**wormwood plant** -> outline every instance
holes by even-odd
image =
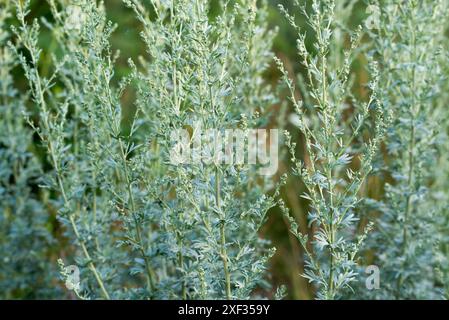
[[[267,264],[274,251],[270,242],[259,237],[260,229],[280,195],[272,176],[260,174],[261,165],[250,165],[245,162],[225,162],[229,156],[216,141],[250,142],[245,135],[255,128],[268,128],[278,120],[270,110],[277,102],[264,78],[273,55],[270,49],[275,33],[268,28],[268,1],[245,0],[221,1],[217,9],[210,10],[212,1],[188,0],[151,1],[123,0],[122,10],[135,15],[146,52],[136,61],[128,60],[128,73],[120,79],[116,74],[121,54],[112,50],[110,40],[117,26],[108,20],[104,2],[84,0],[46,0],[51,13],[32,21],[31,0],[0,1],[0,298],[163,299],[246,299],[263,296],[270,288]],[[447,0],[371,0],[367,29],[348,27],[357,1],[314,0],[294,2],[312,33],[298,27],[292,14],[280,8],[297,35],[297,49],[303,74],[292,79],[279,59],[275,59],[295,111],[290,118],[299,131],[299,142],[285,132],[294,174],[299,178],[306,192],[299,194],[308,212],[307,234],[298,231],[298,224],[282,199],[279,205],[305,252],[305,277],[311,283],[315,296],[320,299],[355,298],[410,299],[448,298],[449,294],[448,167],[446,156],[448,149],[447,75],[449,71],[447,23],[443,23],[449,11]],[[369,292],[357,274],[365,265],[358,263],[363,244],[366,261],[380,268],[380,289]],[[355,70],[367,60],[370,83],[360,86],[366,70]],[[196,152],[188,162],[179,161],[180,150]],[[21,92],[21,69],[29,86],[29,93]],[[40,46],[44,30],[50,39],[47,47]],[[384,185],[370,184],[369,176]],[[234,137],[228,129],[240,129]]]
[[[448,300],[449,296],[449,249],[448,245],[449,241],[449,235],[447,227],[449,222],[448,206],[449,200],[447,176],[449,168],[445,161],[445,154],[449,152],[448,135],[448,130],[449,126],[446,106],[449,99],[449,94],[447,76],[443,77],[446,81],[442,84],[442,90],[439,95],[436,119],[440,119],[440,125],[442,128],[439,133],[437,141],[439,160],[436,166],[436,179],[434,189],[438,190],[432,197],[437,205],[439,214],[437,223],[439,232],[439,237],[436,248],[436,274],[437,280],[436,284],[443,298]],[[447,75],[449,71],[449,58],[448,41],[446,41],[440,58],[443,74]]]
[[[107,20],[103,4],[90,1],[49,0],[53,18],[41,22],[52,31],[52,45],[58,54],[43,56],[38,44],[39,24],[36,19],[30,24],[27,20],[29,1],[15,1],[19,26],[14,31],[18,42],[10,46],[21,64],[29,83],[31,100],[37,108],[37,120],[30,117],[28,121],[45,145],[47,160],[52,169],[46,173],[42,186],[54,192],[52,203],[73,245],[65,253],[66,265],[74,263],[80,268],[80,283],[75,292],[80,298],[249,298],[257,286],[266,286],[263,280],[268,257],[273,253],[258,236],[258,231],[265,219],[266,212],[275,202],[264,193],[271,187],[267,178],[257,176],[255,167],[222,164],[218,162],[197,162],[187,165],[173,165],[170,158],[174,143],[171,133],[175,130],[188,127],[194,137],[201,130],[258,127],[267,125],[266,110],[273,102],[273,97],[263,85],[262,76],[270,56],[268,46],[262,48],[260,44],[272,42],[273,34],[265,29],[266,3],[258,10],[255,1],[241,1],[232,6],[226,3],[217,17],[209,17],[208,3],[196,1],[151,2],[149,9],[136,1],[123,1],[133,9],[143,26],[142,37],[147,47],[148,61],[142,58],[138,67],[130,60],[131,74],[115,85],[114,78],[116,55],[111,52],[109,40],[115,26]],[[124,112],[121,101],[131,84],[136,90],[135,113],[125,131],[122,121]]]
[[[89,275],[81,271],[82,282],[88,284],[90,276],[96,284],[91,294],[111,298],[104,284],[108,277],[113,278],[115,270],[114,263],[119,261],[116,257],[118,250],[114,250],[113,241],[110,236],[116,230],[111,230],[113,222],[119,222],[103,205],[107,206],[110,199],[97,196],[97,173],[95,165],[100,165],[105,163],[97,159],[104,155],[89,151],[90,141],[96,142],[108,135],[106,130],[99,137],[93,129],[93,121],[97,119],[90,115],[96,111],[93,107],[95,101],[89,96],[85,97],[79,83],[85,84],[89,74],[81,73],[87,69],[79,68],[84,54],[88,52],[89,46],[98,44],[98,34],[105,29],[104,17],[94,4],[90,6],[83,6],[84,11],[71,12],[68,5],[58,12],[55,2],[50,2],[56,22],[54,28],[56,35],[66,36],[61,47],[63,54],[62,58],[53,57],[55,69],[49,79],[40,74],[39,69],[42,51],[38,47],[39,24],[36,20],[29,26],[27,20],[29,1],[23,3],[16,2],[18,18],[20,25],[16,32],[18,45],[26,50],[27,58],[22,51],[15,50],[30,85],[31,96],[39,111],[39,123],[30,122],[46,147],[48,160],[53,170],[47,174],[43,185],[59,194],[54,200],[54,205],[59,212],[60,221],[67,227],[68,237],[74,239],[82,258],[77,259],[76,264],[89,270]],[[51,89],[58,76],[67,86],[61,95],[55,95]],[[108,124],[105,120],[100,118],[95,129],[104,130]],[[83,19],[74,26],[71,14],[78,14]],[[96,57],[95,52],[89,52],[92,63]],[[66,34],[59,30],[63,24],[66,29]],[[96,46],[97,53],[104,47]],[[90,28],[94,23],[98,23],[95,28]],[[88,39],[97,42],[88,43]],[[106,263],[100,265],[100,260]]]
[[[184,128],[189,129],[188,148],[197,139],[217,139],[206,135],[209,129],[239,129],[255,128],[266,125],[266,118],[260,117],[273,102],[273,97],[262,85],[262,76],[270,57],[269,50],[261,44],[272,42],[273,34],[265,30],[265,1],[258,10],[255,1],[239,1],[235,5],[225,2],[219,15],[210,20],[208,16],[208,1],[173,1],[165,3],[152,2],[152,14],[138,1],[125,1],[136,13],[143,26],[142,37],[146,45],[150,60],[141,62],[144,71],[137,74],[137,109],[143,114],[144,126],[152,129],[144,131],[144,141],[150,141],[147,153],[153,160],[154,181],[144,181],[153,184],[153,214],[161,219],[160,239],[157,249],[167,265],[163,266],[165,274],[161,274],[160,286],[168,297],[248,299],[254,288],[262,283],[266,262],[272,251],[267,250],[267,243],[259,239],[257,233],[265,219],[266,212],[274,203],[273,198],[263,195],[270,186],[264,176],[257,179],[256,168],[243,165],[223,165],[216,156],[220,150],[212,150],[209,161],[197,161],[184,165],[168,164],[170,149],[178,142],[172,139],[173,130]]]
[[[377,257],[375,262],[381,268],[383,284],[376,296],[388,299],[425,299],[438,297],[436,274],[434,270],[436,263],[435,247],[441,234],[439,212],[431,197],[432,191],[436,194],[435,177],[440,174],[433,169],[437,162],[438,139],[444,127],[444,122],[438,119],[438,106],[441,100],[443,77],[443,62],[446,57],[441,57],[444,34],[444,23],[440,23],[448,12],[447,1],[380,1],[373,3],[381,9],[380,28],[371,33],[374,43],[374,55],[380,62],[380,96],[384,110],[391,113],[393,120],[388,130],[386,145],[388,156],[384,164],[384,169],[391,178],[385,186],[385,198],[383,202],[374,203],[374,207],[382,214],[378,225],[379,231],[375,234]]]
[[[351,76],[351,65],[358,55],[357,47],[360,39],[361,27],[350,38],[351,47],[347,50],[341,45],[348,31],[336,22],[336,3],[332,0],[320,1],[313,0],[310,13],[296,1],[295,2],[315,34],[313,49],[306,48],[306,34],[296,25],[294,17],[281,6],[280,9],[298,34],[297,47],[299,56],[306,71],[304,91],[309,91],[304,100],[298,100],[293,82],[289,77],[280,60],[276,60],[291,94],[290,99],[297,115],[295,122],[303,136],[305,153],[303,159],[297,159],[296,143],[292,141],[290,134],[286,131],[287,143],[290,150],[294,174],[300,177],[307,190],[301,197],[309,201],[309,222],[313,229],[311,239],[306,235],[299,232],[297,223],[291,216],[281,200],[281,206],[291,225],[291,231],[298,239],[305,251],[306,259],[304,276],[317,287],[317,299],[333,299],[341,297],[345,288],[349,288],[351,283],[356,280],[357,255],[370,226],[367,226],[361,235],[357,235],[358,219],[356,211],[360,202],[359,191],[371,170],[372,160],[383,134],[383,122],[380,112],[378,97],[378,76],[375,64],[371,65],[372,79],[368,86],[371,93],[367,102],[361,102],[352,95],[353,82]],[[374,128],[372,136],[363,134],[367,128]],[[374,114],[376,122],[369,121]]]
[[[0,8],[0,254],[1,258],[0,279],[0,297],[5,298],[14,298],[18,297],[33,298],[50,298],[55,296],[59,291],[52,288],[51,279],[57,276],[54,269],[49,262],[52,248],[54,242],[49,225],[50,215],[46,209],[47,204],[46,195],[37,192],[38,179],[42,172],[42,167],[38,157],[32,153],[33,133],[31,128],[25,124],[22,114],[26,112],[25,103],[26,97],[20,95],[13,80],[12,71],[18,63],[13,51],[6,44],[11,36],[8,30],[8,26],[13,11],[11,3],[7,1],[0,1]]]

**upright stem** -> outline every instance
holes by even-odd
[[[177,84],[178,82],[177,77],[177,73],[176,60],[174,56],[172,58],[172,74],[173,90],[174,108],[177,115],[179,115],[180,110],[179,105],[178,93]],[[176,30],[176,26],[174,25],[175,19],[174,7],[175,5],[175,0],[172,0],[171,6],[170,9],[171,14],[170,19],[173,30]],[[172,51],[174,51],[177,45],[174,40],[173,37],[171,43],[172,47]]]
[[[74,214],[72,213],[68,216],[75,235],[80,245],[85,257],[88,261],[89,268],[93,273],[96,280],[104,297],[109,301],[110,297],[88,251],[85,242],[81,237],[74,219]],[[38,70],[34,69],[35,85],[35,93],[44,114],[43,121],[44,127],[48,133],[51,129],[48,120],[48,112]],[[64,202],[65,206],[69,207],[69,200],[66,194],[61,174],[56,156],[55,156],[53,144],[51,139],[47,138],[48,148],[51,158],[53,166],[56,172],[57,180]],[[36,68],[37,62],[33,53],[32,47],[28,46],[27,48],[30,52],[32,56],[33,67]]]
[[[333,220],[334,216],[333,213],[334,205],[333,201],[332,180],[332,169],[329,163],[326,165],[328,166],[327,170],[328,192],[330,200],[330,210],[329,214],[330,218],[329,226],[330,240],[330,261],[327,298],[332,300],[334,296],[334,283],[333,279],[334,271],[334,252],[333,248],[334,240],[334,225]],[[327,92],[326,64],[326,56],[324,51],[321,58],[322,94],[322,106],[324,117],[325,132],[327,143],[326,149],[328,150],[331,148],[330,135],[330,125],[328,117]]]
[[[69,218],[76,237],[80,243],[83,252],[86,258],[89,262],[88,264],[89,268],[93,273],[96,280],[100,287],[100,289],[104,297],[108,300],[110,300],[110,297],[98,272],[91,258],[86,246],[84,242],[81,238],[78,229],[74,220],[74,215],[70,215]]]
[[[412,188],[414,171],[414,150],[416,141],[415,134],[416,129],[415,126],[415,120],[417,111],[413,110],[417,107],[416,104],[416,67],[414,63],[412,67],[411,80],[411,95],[412,101],[410,106],[411,122],[410,135],[409,140],[408,153],[407,151],[409,169],[408,167],[407,190],[408,194],[407,194],[405,207],[403,227],[403,236],[402,253],[405,258],[408,242],[408,230],[407,232],[408,223],[411,207]],[[413,21],[410,22],[411,30],[411,44],[413,47],[411,61],[417,61],[416,42],[416,38]],[[400,288],[403,282],[403,278],[402,273],[398,280],[398,293],[400,290]]]
[[[153,272],[148,257],[145,251],[143,242],[141,233],[142,234],[139,222],[136,213],[136,209],[128,167],[127,162],[127,157],[123,143],[122,139],[118,137],[118,141],[120,152],[125,178],[125,182],[127,186],[127,190],[129,199],[131,205],[132,217],[134,222],[136,233],[136,240],[139,247],[139,250],[144,260],[147,276],[147,287],[150,292],[154,291],[155,285],[154,287]],[[114,102],[111,91],[110,87],[106,85],[106,95],[109,101],[109,111],[111,115],[114,114],[111,106],[113,106]],[[102,71],[105,83],[109,84],[110,79],[106,74],[104,68]],[[120,128],[115,126],[114,130],[116,133],[120,132]]]
[[[228,259],[226,246],[225,227],[225,220],[223,216],[220,225],[220,238],[221,252],[220,252],[223,263],[223,266],[225,278],[225,285],[226,299],[229,300],[231,299],[231,284],[228,263]],[[217,165],[215,175],[215,195],[216,205],[219,210],[221,206],[220,189],[220,175],[218,166]]]
[[[331,209],[330,216],[330,247],[330,266],[328,283],[329,287],[328,295],[330,299],[334,299],[334,283],[333,279],[334,269],[334,252],[333,248],[335,233],[334,228],[333,217],[334,219],[333,210],[333,197],[331,187],[332,189],[332,175],[331,170],[328,170],[328,176],[327,178],[329,182],[330,201],[330,211]]]
[[[136,240],[138,244],[140,252],[144,260],[146,270],[147,274],[147,286],[150,291],[154,291],[154,282],[152,273],[153,273],[148,257],[145,251],[143,242],[141,233],[142,234],[139,222],[136,215],[136,209],[133,192],[132,193],[132,188],[129,176],[126,155],[124,149],[123,143],[121,139],[119,139],[119,146],[123,163],[125,177],[125,181],[127,185],[127,188],[129,199],[131,206],[132,215],[135,226],[136,234]]]
[[[183,252],[183,245],[182,240],[179,235],[177,235],[178,241],[178,245],[180,248],[178,255],[178,260],[179,268],[182,270],[184,267],[184,256],[182,250]],[[187,296],[186,285],[184,279],[181,280],[182,284],[181,295],[183,300],[187,300]]]

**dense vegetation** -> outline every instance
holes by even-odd
[[[294,0],[290,1],[246,0],[221,1],[195,0],[147,1],[33,0],[0,1],[0,299],[256,299],[444,299],[449,297],[449,191],[448,178],[449,122],[448,101],[449,50],[445,19],[449,14],[448,0]],[[227,140],[251,144],[253,129],[259,129],[257,147],[276,152],[276,173],[264,171],[261,153],[228,161],[229,152],[216,147],[217,141]],[[176,161],[186,146],[196,151],[198,140],[210,147],[207,154],[186,163]],[[260,135],[264,128],[281,133],[277,138]],[[173,140],[178,130],[187,134],[180,140]]]

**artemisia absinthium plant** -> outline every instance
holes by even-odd
[[[232,6],[225,4],[217,17],[209,17],[208,3],[193,1],[152,2],[147,9],[136,1],[125,3],[134,9],[143,25],[143,36],[149,56],[149,61],[141,60],[138,67],[130,60],[131,74],[115,86],[114,75],[115,54],[111,52],[109,38],[115,27],[107,20],[103,4],[90,1],[55,1],[51,0],[52,18],[41,22],[52,31],[53,43],[58,53],[45,60],[38,45],[39,27],[38,21],[28,22],[29,1],[16,1],[17,15],[20,25],[15,31],[17,42],[15,50],[30,85],[30,94],[38,110],[38,120],[30,122],[46,147],[48,161],[53,169],[47,174],[45,186],[57,194],[53,202],[74,246],[71,254],[75,255],[81,281],[74,292],[81,298],[187,299],[198,298],[249,298],[257,286],[265,286],[264,278],[267,258],[274,252],[258,236],[258,231],[275,200],[264,193],[270,188],[271,177],[258,177],[256,167],[199,162],[187,165],[172,165],[170,155],[173,145],[171,134],[174,130],[188,127],[192,129],[224,129],[261,127],[267,124],[265,113],[274,100],[261,77],[269,62],[269,47],[260,48],[262,41],[271,42],[274,35],[265,28],[266,4],[257,9],[255,1],[242,1]],[[123,130],[121,98],[131,83],[137,88],[136,111],[127,130]],[[51,76],[44,78],[40,67],[51,62]]]
[[[385,114],[390,113],[392,121],[387,131],[386,148],[387,154],[381,168],[387,178],[384,200],[372,203],[374,207],[381,215],[373,236],[376,258],[373,263],[379,266],[382,277],[382,284],[379,290],[372,293],[378,298],[389,299],[431,299],[441,297],[435,270],[438,266],[437,260],[438,242],[442,233],[440,205],[436,205],[434,196],[440,193],[437,181],[440,174],[436,167],[441,134],[447,129],[439,111],[442,101],[444,80],[443,75],[445,59],[447,65],[447,55],[444,55],[443,44],[447,39],[444,34],[445,26],[443,22],[448,14],[448,4],[446,0],[428,1],[412,0],[408,1],[387,0],[370,2],[379,9],[379,24],[369,32],[374,44],[372,56],[380,62],[380,92],[379,96]]]
[[[313,230],[311,238],[299,232],[297,222],[290,216],[286,207],[281,206],[291,225],[291,231],[298,239],[304,248],[306,259],[304,276],[317,288],[316,297],[320,299],[336,299],[341,297],[344,292],[357,277],[357,253],[370,228],[369,224],[359,236],[357,232],[359,219],[357,212],[361,199],[359,192],[371,170],[373,156],[377,151],[384,129],[377,96],[378,90],[378,76],[375,63],[371,65],[371,81],[368,86],[370,91],[367,101],[360,101],[354,97],[351,67],[359,52],[358,47],[362,30],[349,34],[351,48],[345,49],[341,44],[348,35],[348,31],[336,22],[336,1],[328,0],[321,1],[313,0],[310,13],[296,1],[295,3],[314,32],[313,48],[307,48],[305,32],[296,25],[294,17],[282,7],[279,7],[298,34],[297,45],[298,53],[306,73],[304,90],[308,92],[309,105],[297,99],[295,86],[279,60],[278,65],[283,74],[283,78],[291,93],[290,99],[297,115],[295,123],[303,135],[305,154],[303,159],[297,159],[296,143],[292,141],[290,134],[286,132],[287,140],[293,164],[293,171],[303,182],[307,191],[299,196],[309,201],[309,215],[308,220]]]
[[[209,139],[208,130],[218,130],[224,138],[224,130],[260,128],[267,125],[267,111],[274,98],[263,84],[262,73],[266,70],[271,56],[267,43],[271,43],[274,34],[266,30],[266,3],[262,1],[260,9],[253,0],[238,1],[232,5],[228,1],[224,1],[217,16],[210,17],[208,1],[175,0],[166,2],[152,1],[149,10],[140,1],[125,1],[135,12],[143,27],[142,35],[149,57],[140,61],[144,71],[136,73],[138,99],[136,105],[141,114],[145,129],[139,135],[142,141],[149,141],[144,157],[153,159],[145,168],[152,173],[143,175],[142,184],[149,186],[148,206],[152,208],[151,215],[159,221],[154,251],[158,253],[157,263],[159,286],[164,298],[200,299],[204,298],[249,299],[255,287],[264,286],[264,273],[266,261],[273,252],[258,236],[258,230],[264,222],[267,211],[276,201],[265,194],[271,186],[271,177],[258,175],[255,167],[239,164],[224,164],[214,157],[188,163],[174,164],[170,162],[170,152],[178,141],[172,139],[173,130],[185,129],[189,131],[187,146],[191,146],[196,139]]]
[[[0,257],[0,294],[2,298],[55,298],[61,291],[53,287],[57,276],[57,268],[53,264],[52,251],[55,247],[51,224],[52,216],[48,204],[48,193],[38,190],[39,179],[42,174],[42,165],[33,144],[33,129],[26,124],[23,114],[27,114],[26,101],[26,96],[20,94],[13,77],[13,71],[19,64],[13,50],[7,44],[12,36],[8,25],[13,21],[14,7],[10,1],[1,0],[0,5]]]

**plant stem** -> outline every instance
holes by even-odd
[[[402,253],[405,258],[408,242],[408,234],[407,230],[409,217],[411,208],[412,186],[414,177],[414,160],[415,138],[415,132],[416,130],[415,125],[416,111],[413,109],[416,108],[416,67],[413,63],[412,69],[411,78],[411,100],[412,98],[411,107],[411,123],[408,154],[408,161],[409,169],[408,167],[407,188],[407,193],[404,216],[403,229],[403,236]],[[413,17],[411,23],[411,44],[413,47],[411,61],[417,61],[416,42],[416,37],[413,24]],[[400,292],[400,288],[404,280],[402,273],[398,279],[397,288],[398,292]],[[404,259],[405,264],[406,259]]]
[[[334,225],[333,221],[334,217],[333,213],[334,207],[333,199],[332,180],[332,169],[328,162],[327,174],[328,188],[328,192],[330,200],[330,214],[329,230],[330,236],[330,263],[327,298],[332,300],[334,296],[334,283],[333,279],[334,271],[334,252],[333,248],[334,240]],[[326,56],[325,51],[323,51],[321,61],[322,92],[322,105],[324,116],[325,134],[327,138],[327,144],[326,148],[329,152],[331,148],[330,125],[328,117],[327,93],[326,62]]]
[[[184,266],[184,258],[182,250],[183,250],[183,245],[182,240],[178,234],[177,236],[178,240],[178,244],[180,248],[179,251],[178,256],[178,260],[179,268],[183,270]],[[182,284],[181,295],[183,300],[187,300],[186,284],[185,283],[184,279],[181,280]]]
[[[141,234],[142,234],[140,226],[138,219],[136,215],[136,208],[130,180],[129,175],[126,156],[124,149],[123,142],[119,137],[119,146],[123,163],[124,173],[125,177],[125,181],[127,185],[127,188],[129,199],[131,206],[132,215],[135,226],[136,234],[136,240],[138,244],[140,252],[144,260],[146,270],[147,274],[147,286],[150,291],[154,291],[154,281],[152,273],[153,273],[148,257],[145,251],[143,242]]]
[[[145,267],[147,275],[147,287],[150,292],[154,291],[155,285],[154,287],[153,272],[149,260],[145,251],[143,242],[142,237],[142,233],[136,212],[136,209],[130,176],[127,163],[127,156],[125,152],[125,148],[123,144],[123,140],[118,136],[118,141],[122,163],[125,177],[125,182],[127,186],[127,190],[129,199],[131,206],[132,215],[135,227],[136,233],[136,241],[139,247],[139,250],[144,260]],[[113,113],[111,106],[114,105],[111,90],[109,86],[107,86],[106,91],[106,95],[109,101],[109,108],[110,114],[114,114]],[[110,80],[103,69],[103,75],[105,83],[109,83]],[[116,127],[114,131],[119,134],[120,128]]]
[[[229,300],[231,299],[231,284],[228,263],[228,259],[226,247],[225,226],[225,221],[222,216],[222,220],[220,224],[220,240],[221,250],[220,254],[223,262],[223,266],[225,278],[225,285],[226,299]],[[220,178],[219,169],[217,165],[215,173],[215,197],[217,209],[220,210],[221,205],[220,190]]]
[[[102,293],[107,300],[110,300],[110,297],[98,272],[91,258],[86,246],[84,242],[81,238],[78,229],[74,220],[74,215],[70,215],[69,218],[76,237],[80,243],[83,252],[86,258],[89,262],[88,265],[90,269],[93,273],[96,280],[100,287],[100,289]]]
[[[110,300],[110,297],[88,251],[84,241],[81,237],[79,233],[78,229],[74,220],[74,213],[69,214],[69,219],[71,223],[72,228],[86,258],[89,262],[88,263],[90,270],[92,271],[104,297],[108,300]],[[43,95],[43,91],[39,73],[36,68],[37,62],[34,55],[32,53],[32,60],[34,68],[35,78],[35,93],[37,94],[37,98],[44,114],[43,121],[45,129],[49,133],[51,129],[48,120],[48,112],[45,100]],[[65,191],[59,166],[54,151],[52,140],[47,138],[48,147],[52,162],[54,168],[57,176],[57,180],[64,202],[65,206],[69,207],[69,201]],[[27,47],[31,54],[33,51],[31,46]]]

